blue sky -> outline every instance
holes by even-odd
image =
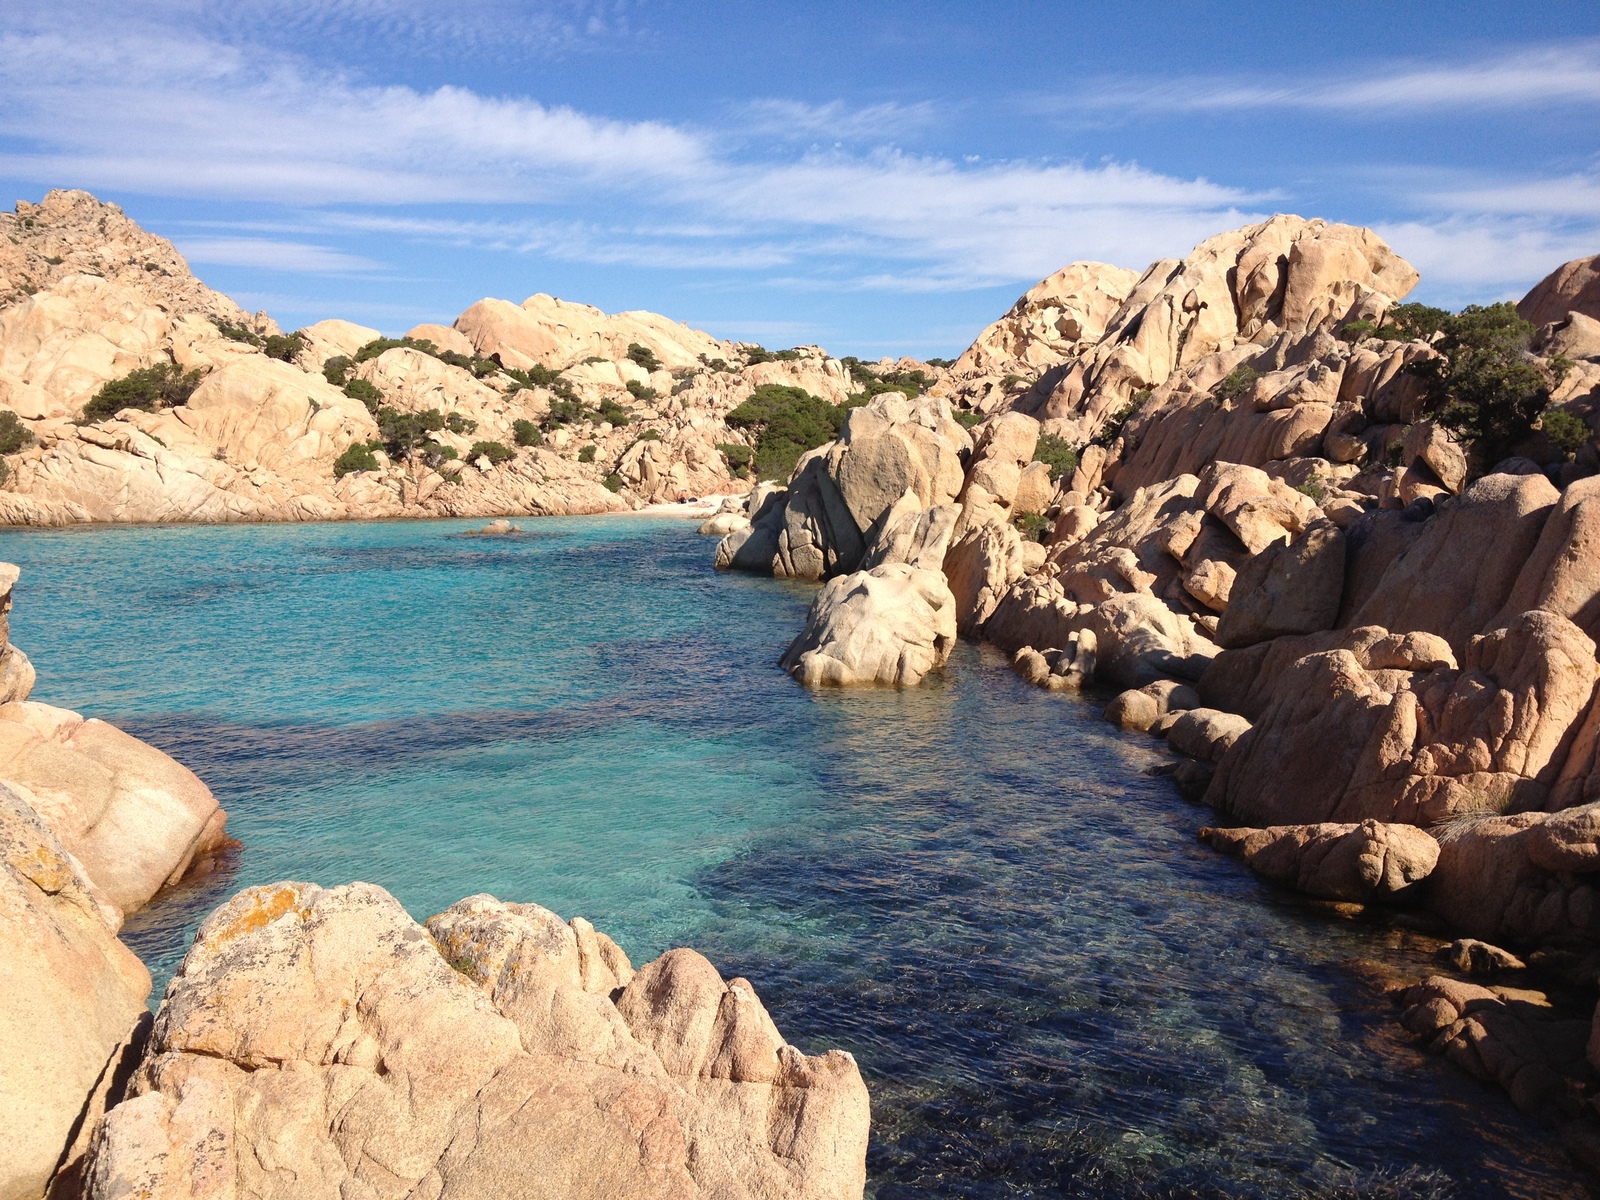
[[[0,200],[38,199],[48,186],[86,187],[178,244],[205,280],[291,327],[338,315],[397,333],[424,319],[448,321],[477,298],[547,292],[614,310],[643,307],[773,348],[816,340],[838,353],[953,355],[1033,281],[1076,258],[1140,267],[1220,231],[1280,210],[1375,226],[1424,273],[1414,298],[1451,306],[1518,295],[1560,261],[1600,251],[1600,9],[1594,1],[1407,3],[705,3],[563,0],[140,0],[57,0],[0,14]]]

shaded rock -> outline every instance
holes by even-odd
[[[1095,607],[1081,618],[1081,627],[1095,633],[1098,646],[1097,679],[1126,687],[1139,687],[1165,677],[1198,679],[1216,650],[1215,644],[1203,635],[1190,617],[1175,612],[1155,597],[1140,593],[1117,594]]]
[[[1323,824],[1282,826],[1259,829],[1202,829],[1200,838],[1219,850],[1245,859],[1252,869],[1265,877],[1318,898],[1363,903],[1392,900],[1429,875],[1439,858],[1439,844],[1427,833],[1412,826],[1367,820],[1357,824]]]
[[[1159,680],[1140,688],[1122,692],[1108,704],[1103,714],[1107,720],[1126,729],[1147,730],[1157,719],[1170,711],[1179,712],[1200,707],[1199,697],[1193,688],[1170,680]]]
[[[1341,530],[1323,518],[1312,523],[1289,543],[1276,542],[1246,562],[1235,581],[1217,628],[1216,641],[1224,648],[1236,648],[1286,635],[1311,633],[1331,628],[1339,613],[1345,566],[1345,541]]]
[[[868,1099],[852,1058],[839,1052],[809,1058],[783,1042],[746,980],[726,982],[694,951],[676,950],[634,974],[623,953],[584,922],[564,923],[540,908],[473,896],[420,928],[386,892],[365,883],[327,890],[306,884],[280,884],[245,890],[207,919],[168,992],[129,1097],[107,1114],[92,1148],[86,1194],[94,1200],[177,1197],[235,1187],[243,1194],[341,1195],[495,1197],[508,1195],[858,1197],[863,1191]]]
[[[1427,467],[1436,481],[1449,493],[1459,494],[1465,486],[1468,467],[1465,452],[1445,430],[1431,421],[1421,421],[1412,426],[1406,435],[1402,453],[1402,462],[1408,468],[1419,462]]]
[[[1526,964],[1509,952],[1485,942],[1470,938],[1459,938],[1440,951],[1439,956],[1445,959],[1463,973],[1481,975],[1524,970]]]
[[[956,639],[956,602],[940,571],[923,569],[900,563],[892,563],[833,579],[823,587],[811,607],[805,628],[785,652],[780,665],[808,687],[863,684],[914,686],[929,672],[944,666]]]
[[[1435,975],[1401,993],[1402,1025],[1423,1040],[1427,1047],[1478,1079],[1499,1084],[1522,1111],[1546,1117],[1575,1117],[1569,1080],[1575,1085],[1584,1072],[1583,1044],[1588,1032],[1588,1022],[1563,1019],[1539,993],[1492,989]]]
[[[1598,671],[1591,641],[1562,617],[1539,611],[1523,614],[1513,625],[1470,640],[1460,671],[1438,667],[1424,674],[1365,667],[1350,650],[1332,650],[1300,657],[1282,673],[1259,720],[1220,767],[1207,802],[1260,824],[1364,819],[1427,824],[1460,812],[1541,800],[1560,765],[1556,758],[1568,729],[1587,704]]]
[[[1178,752],[1216,764],[1239,737],[1250,729],[1250,721],[1238,715],[1205,708],[1194,708],[1183,712],[1166,730],[1167,740]]]
[[[970,528],[951,545],[944,558],[943,570],[955,599],[958,629],[963,636],[978,638],[1012,585],[1026,574],[1026,550],[1023,538],[1011,524],[996,521]]]
[[[891,563],[902,563],[922,569],[941,571],[960,510],[954,505],[936,505],[930,508],[924,508],[915,493],[908,490],[884,516],[868,541],[862,561],[862,570],[868,570]]]

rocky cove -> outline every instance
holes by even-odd
[[[1586,502],[1593,471],[1590,264],[1564,267],[1523,302],[1530,411],[1511,433],[1452,411],[1450,351],[1473,331],[1401,303],[1417,275],[1369,231],[1279,216],[1143,272],[1078,263],[1041,282],[954,364],[846,363],[807,348],[774,358],[636,313],[617,319],[538,296],[511,314],[489,302],[365,357],[376,330],[280,332],[151,262],[150,238],[105,275],[57,274],[72,253],[119,262],[86,233],[92,198],[56,194],[17,217],[71,243],[31,294],[4,311],[8,396],[33,441],[8,459],[10,520],[29,524],[602,512],[725,489],[715,559],[679,525],[545,522],[469,540],[465,524],[5,534],[26,579],[73,578],[34,639],[82,690],[69,699],[161,745],[29,700],[34,667],[7,649],[9,936],[62,998],[7,987],[22,1014],[4,1064],[37,1145],[9,1194],[28,1195],[853,1195],[946,1194],[1421,1195],[1584,1194],[1553,1146],[1592,1168],[1593,866],[1594,651]],[[737,478],[771,426],[728,418],[772,385],[841,407],[841,428],[767,483]],[[167,363],[202,377],[186,400],[81,420],[109,382]],[[127,615],[74,616],[110,578],[138,597],[142,637],[97,668],[70,652]],[[476,426],[335,474],[346,452],[436,405]],[[540,445],[452,470],[443,447],[539,425]],[[158,683],[164,640],[224,656],[183,686]],[[171,981],[152,1028],[140,1014],[149,979],[128,945]],[[124,286],[115,322],[60,297]],[[283,661],[218,632],[249,615]],[[420,706],[415,696],[449,677],[467,700]],[[507,843],[502,855],[458,827],[469,813]],[[210,565],[202,582],[173,584],[185,555]],[[318,769],[339,783],[280,806]],[[566,388],[524,387],[565,357]],[[1210,847],[1239,856],[1281,892],[1259,887]],[[224,789],[239,852],[202,777]]]

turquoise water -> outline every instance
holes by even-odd
[[[225,803],[242,849],[226,874],[183,887],[131,921],[125,935],[163,983],[205,912],[240,886],[286,878],[381,883],[422,919],[467,894],[487,892],[589,917],[641,961],[688,943],[756,985],[784,1034],[809,1051],[837,1045],[855,1052],[873,1092],[872,1190],[876,1196],[1191,1197],[1585,1196],[1548,1136],[1494,1092],[1411,1050],[1352,959],[1426,969],[1400,929],[1330,920],[1195,844],[1206,814],[1142,771],[1161,761],[1152,741],[1111,730],[1093,702],[1028,688],[991,654],[963,645],[944,678],[913,690],[806,694],[772,665],[803,619],[810,588],[712,572],[710,543],[676,520],[596,518],[531,522],[532,532],[501,540],[461,537],[467,522],[0,532],[0,557],[23,565],[11,630],[40,670],[36,698],[113,720],[193,766]]]

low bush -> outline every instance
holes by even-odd
[[[621,475],[614,472],[606,477],[603,481],[603,486],[613,493],[619,493],[624,486],[624,481]]]
[[[1513,452],[1518,443],[1527,438],[1571,364],[1559,356],[1544,364],[1529,354],[1536,328],[1520,317],[1510,302],[1486,306],[1472,305],[1442,321],[1435,347],[1442,356],[1414,364],[1406,369],[1426,380],[1426,403],[1441,424],[1470,446],[1474,475]]]
[[[1060,437],[1050,434],[1040,434],[1034,453],[1034,460],[1041,462],[1049,467],[1051,481],[1057,481],[1065,475],[1070,475],[1077,467],[1079,460],[1078,448]]]
[[[445,418],[436,408],[417,413],[406,413],[389,406],[380,406],[375,415],[383,446],[392,458],[399,459],[410,455],[432,441],[427,435],[444,430]]]
[[[1118,438],[1122,436],[1125,425],[1143,406],[1149,399],[1152,393],[1149,389],[1140,389],[1128,401],[1113,412],[1092,440],[1093,444],[1109,449]]]
[[[526,369],[501,368],[501,372],[523,387],[531,389],[538,387],[549,388],[561,378],[561,370],[547,368],[539,364],[534,364]]]
[[[180,406],[186,402],[201,382],[202,374],[198,368],[185,373],[174,363],[161,363],[136,370],[119,380],[110,381],[103,385],[84,406],[83,420],[91,422],[109,419],[123,409],[150,411]]]
[[[1247,365],[1240,365],[1228,374],[1214,389],[1214,394],[1220,399],[1227,402],[1233,401],[1244,395],[1260,377],[1260,373]]]
[[[348,356],[339,355],[328,358],[323,364],[322,371],[326,380],[331,384],[338,387],[344,387],[349,380],[354,364]]]
[[[34,442],[36,435],[18,418],[17,414],[9,410],[0,410],[0,454],[9,455],[17,452]]]
[[[392,339],[380,337],[365,344],[357,350],[352,360],[358,364],[375,358],[391,349],[406,347],[415,348],[417,344],[410,339]]]
[[[746,366],[759,364],[774,361],[774,355],[759,344],[743,344],[740,349]]]
[[[353,443],[343,451],[335,461],[333,467],[335,477],[339,478],[351,473],[376,470],[380,468],[375,456],[375,450],[383,448],[381,442],[368,443]]]
[[[263,344],[263,339],[247,327],[223,321],[215,321],[216,326],[220,334],[226,339],[258,347]]]
[[[716,448],[724,457],[730,468],[736,471],[748,468],[752,458],[752,448],[739,444],[717,444]]]
[[[1592,432],[1584,420],[1567,409],[1551,408],[1544,411],[1538,425],[1555,450],[1569,460],[1591,440]],[[0,441],[0,452],[10,453],[4,447],[4,443]]]
[[[606,397],[601,400],[598,410],[598,414],[601,420],[605,421],[616,427],[622,427],[630,424],[630,417],[627,410],[610,397]],[[647,393],[650,389],[644,389]]]
[[[633,446],[640,443],[653,441],[657,442],[662,441],[662,436],[657,430],[650,429],[641,432],[635,439]]]
[[[833,405],[797,387],[778,385],[764,385],[755,389],[750,398],[729,413],[726,420],[731,427],[757,430],[752,466],[757,477],[765,479],[787,479],[802,454],[835,438],[843,428],[851,404]]]
[[[382,392],[369,381],[362,379],[352,379],[343,386],[344,394],[359,401],[375,416],[383,400]]]
[[[1013,523],[1026,540],[1042,542],[1046,533],[1052,528],[1052,523],[1048,517],[1037,513],[1023,513],[1017,517]]]
[[[466,435],[475,432],[478,426],[477,422],[457,412],[450,412],[445,419],[445,427],[449,432],[459,435]]]
[[[518,419],[513,422],[513,435],[515,444],[521,447],[538,447],[543,445],[544,439],[540,430],[534,422],[526,419]]]
[[[954,419],[966,429],[971,430],[983,422],[987,415],[976,410],[966,409],[956,409],[951,412]]]
[[[591,463],[595,460],[598,447],[593,442],[584,446],[579,452],[578,456],[578,461],[582,463]]]
[[[488,459],[492,466],[498,466],[514,458],[516,452],[497,441],[478,441],[473,444],[467,454],[468,461],[474,461],[481,457]]]
[[[650,348],[638,343],[629,343],[626,353],[627,358],[647,371],[653,372],[662,369],[662,363]]]
[[[937,368],[948,368],[954,365],[955,360],[944,358],[929,358],[924,361],[930,366]]]
[[[293,362],[304,349],[304,338],[299,331],[286,335],[272,335],[265,338],[261,348],[267,357],[286,362]]]
[[[552,402],[546,415],[543,419],[541,426],[546,432],[559,426],[584,420],[587,414],[580,400],[559,398]]]
[[[657,392],[653,389],[636,381],[630,381],[625,385],[627,390],[637,401],[646,402],[657,399]]]

